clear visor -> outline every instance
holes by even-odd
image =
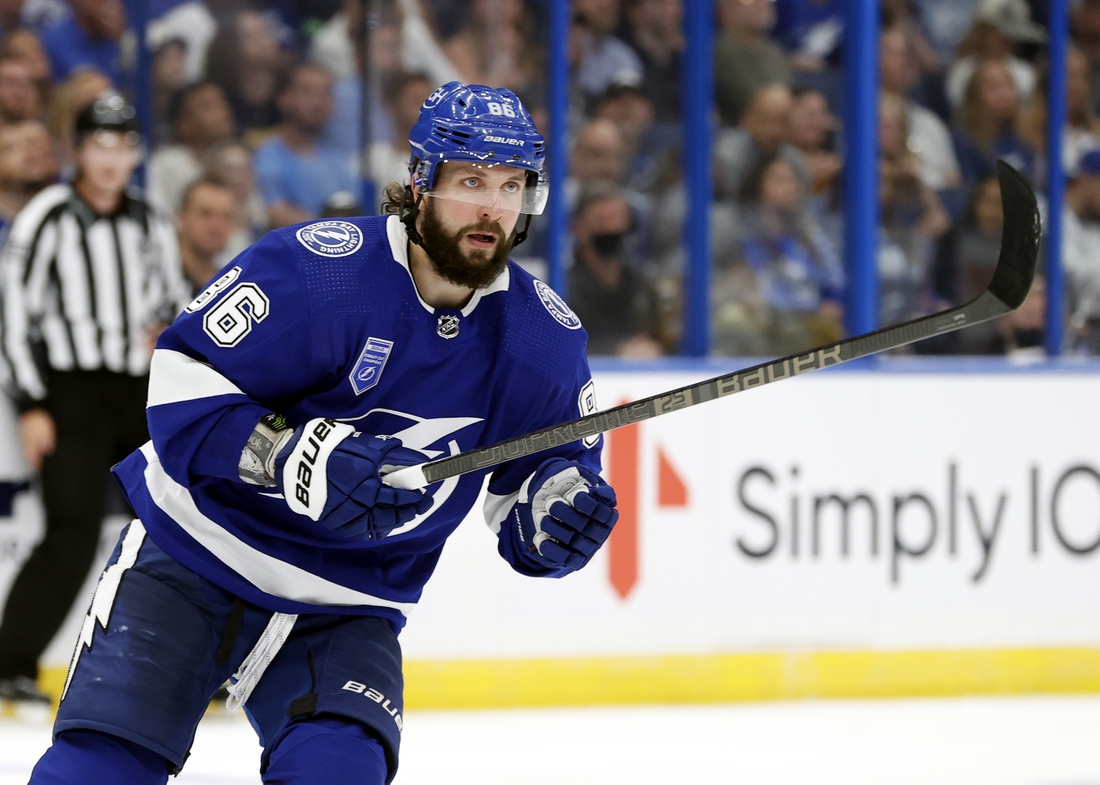
[[[531,178],[528,170],[502,164],[486,164],[466,161],[444,162],[439,164],[435,185],[431,188],[420,188],[423,195],[433,198],[453,200],[481,206],[491,207],[508,212],[537,215],[541,214],[545,208],[549,188],[544,173],[538,173],[537,179]],[[428,162],[421,162],[414,174],[415,182],[427,183]],[[441,167],[445,163],[451,163],[453,167]]]

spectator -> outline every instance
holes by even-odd
[[[960,44],[973,20],[974,15],[980,0],[918,0],[922,23],[927,33],[928,40],[935,51],[941,66],[952,61]]]
[[[650,194],[660,188],[662,176],[671,163],[669,159],[679,150],[679,123],[656,123],[654,105],[639,87],[626,84],[616,84],[608,89],[595,108],[594,118],[611,120],[619,130],[623,143],[624,172],[621,179],[626,187]]]
[[[800,151],[806,163],[811,185],[811,192],[827,203],[832,202],[837,190],[842,161],[834,149],[837,120],[830,110],[824,95],[818,90],[807,87],[796,87],[792,92],[792,104],[790,113],[788,142]]]
[[[598,118],[586,124],[577,135],[573,147],[570,160],[570,178],[573,182],[571,189],[574,193],[588,183],[606,180],[620,185],[624,175],[626,150],[622,132],[615,123],[608,119]]]
[[[154,325],[169,323],[187,302],[172,227],[125,189],[141,149],[134,109],[116,93],[105,93],[78,115],[75,124],[77,174],[73,183],[53,186],[39,193],[15,219],[3,249],[4,347],[13,372],[13,398],[20,415],[20,433],[29,467],[40,472],[46,517],[45,535],[24,564],[9,593],[0,628],[0,697],[23,703],[49,703],[35,686],[38,659],[61,625],[87,575],[96,551],[107,498],[110,466],[148,440],[144,414]]]
[[[963,102],[958,111],[953,139],[963,181],[969,187],[995,173],[995,161],[1002,158],[1034,182],[1036,176],[1034,155],[1017,131],[1020,109],[1019,95],[1007,65],[1001,60],[989,60],[982,63],[974,73],[967,87]]]
[[[787,159],[774,154],[756,161],[744,180],[738,199],[741,219],[740,270],[734,269],[720,270],[713,295],[716,341],[722,353],[785,355],[840,339],[842,331],[843,272],[834,249],[806,206],[805,186]],[[737,297],[751,312],[757,341],[746,344],[745,323],[736,317],[730,323],[727,296],[730,280],[751,280],[756,291],[739,293]]]
[[[593,183],[583,190],[574,211],[572,228],[575,247],[574,263],[569,272],[568,301],[588,332],[588,355],[612,355],[638,357],[654,357],[664,353],[659,340],[659,312],[656,294],[646,279],[628,259],[626,238],[633,226],[632,209],[616,185],[609,183]]]
[[[399,31],[400,67],[406,71],[426,74],[435,86],[461,79],[459,73],[444,53],[435,31],[424,16],[433,17],[438,21],[438,16],[432,8],[422,9],[425,0],[387,0],[400,12]],[[312,38],[310,44],[310,59],[327,67],[338,82],[358,70],[351,31],[360,29],[349,21],[359,16],[362,0],[344,0],[343,10],[333,15]],[[387,12],[382,9],[379,16],[385,16]]]
[[[7,124],[18,123],[24,121],[41,119],[45,108],[42,102],[42,97],[34,81],[29,64],[22,58],[12,54],[0,54],[0,122]]]
[[[105,75],[93,70],[83,70],[76,73],[58,87],[51,102],[47,127],[51,136],[58,144],[65,156],[71,156],[73,145],[73,124],[79,112],[94,101],[97,96],[111,88],[110,80]]]
[[[786,54],[782,47],[767,35],[776,22],[773,0],[719,0],[717,7],[719,30],[715,45],[715,101],[721,122],[730,127],[736,126],[757,93],[764,87],[775,84],[790,87],[793,83],[793,73]]]
[[[418,118],[421,107],[434,88],[428,77],[422,74],[401,72],[392,78],[386,86],[385,99],[393,119],[394,133],[391,140],[377,142],[372,146],[371,157],[372,176],[376,184],[382,186],[395,181],[408,185],[409,179],[410,148],[407,141],[411,130]]]
[[[1100,0],[1082,0],[1072,6],[1071,16],[1071,38],[1081,49],[1088,60],[1094,83],[1100,71]],[[1094,110],[1100,111],[1100,95],[1095,95],[1094,100]]]
[[[627,148],[623,133],[615,123],[605,118],[596,118],[584,125],[578,133],[571,152],[569,177],[565,184],[565,200],[568,207],[574,209],[582,191],[590,184],[606,181],[618,186],[631,208],[637,230],[630,235],[631,242],[644,242],[650,237],[651,200],[647,195],[627,186]]]
[[[576,82],[587,105],[596,101],[612,83],[628,79],[640,84],[644,74],[642,62],[632,48],[614,35],[620,24],[619,0],[578,0],[574,4],[574,33],[577,50]]]
[[[787,141],[790,131],[790,117],[793,101],[791,91],[782,85],[770,85],[759,90],[743,114],[740,126],[732,129],[720,129],[716,135],[714,148],[716,191],[716,198],[736,199],[747,172],[762,160],[778,155],[786,158],[804,184],[810,184],[809,171],[801,152]]]
[[[882,28],[900,33],[905,40],[917,74],[938,74],[942,69],[941,59],[927,36],[921,0],[882,0]]]
[[[74,72],[90,66],[106,75],[114,87],[120,88],[122,84],[121,39],[126,30],[126,10],[122,0],[70,0],[71,14],[43,29],[41,39],[50,61],[53,81],[57,83],[67,80]]]
[[[184,189],[176,219],[180,256],[183,272],[190,284],[193,296],[197,296],[228,260],[224,256],[231,235],[235,227],[236,207],[233,193],[221,178],[211,174],[207,174],[193,181]]]
[[[1081,156],[1067,183],[1063,216],[1063,235],[1062,262],[1067,275],[1068,291],[1072,315],[1069,321],[1069,333],[1077,349],[1094,356],[1100,354],[1100,150],[1091,150]]]
[[[202,78],[209,47],[218,30],[215,13],[225,14],[225,5],[234,5],[233,0],[226,4],[212,0],[205,2],[198,0],[173,0],[167,11],[159,15],[153,10],[154,18],[147,27],[146,45],[156,53],[172,42],[178,42],[173,56],[180,57],[179,70],[180,86],[198,81]]]
[[[148,193],[168,214],[174,214],[179,210],[184,189],[203,172],[202,158],[215,145],[232,139],[234,131],[232,110],[221,88],[213,82],[199,82],[184,89],[177,95],[171,114],[173,122],[175,144],[159,149],[150,160],[148,170]]]
[[[46,129],[39,121],[27,120],[19,123],[0,125],[0,235],[4,234],[11,222],[31,198],[45,187],[56,181],[60,171],[60,165],[56,158]]]
[[[819,73],[838,66],[839,52],[844,32],[844,4],[839,0],[776,0],[776,12],[777,20],[774,35],[790,54],[792,65],[798,71],[809,73]]]
[[[35,34],[25,29],[17,29],[6,35],[0,42],[0,57],[12,56],[23,61],[27,66],[39,96],[39,103],[45,109],[49,106],[52,89],[52,82],[49,59],[41,42]]]
[[[467,83],[504,87],[523,95],[539,83],[543,60],[542,52],[534,33],[534,24],[521,0],[472,0],[469,7],[466,25],[443,44],[443,51],[460,74],[460,80]]]
[[[1035,68],[1027,61],[1015,56],[1016,45],[1022,43],[1043,43],[1046,39],[1045,31],[1033,22],[1025,0],[982,0],[970,29],[959,46],[954,63],[950,66],[946,79],[946,91],[952,106],[957,107],[962,103],[969,80],[980,64],[986,60],[1000,60],[1007,67],[1022,101],[1029,100],[1037,80]]]
[[[1062,169],[1067,172],[1074,170],[1082,155],[1089,150],[1100,148],[1100,121],[1095,108],[1095,86],[1094,77],[1084,52],[1072,42],[1067,47],[1066,96],[1066,106],[1067,114],[1062,136]],[[1046,169],[1048,79],[1049,67],[1045,61],[1040,70],[1040,77],[1036,91],[1029,106],[1022,114],[1020,125],[1020,135],[1043,163],[1041,169]]]
[[[259,11],[242,11],[222,24],[207,52],[206,78],[220,86],[232,107],[236,126],[248,142],[265,136],[279,121],[277,98],[286,65],[284,57],[265,17]]]
[[[322,141],[323,132],[332,110],[332,79],[326,69],[316,64],[298,66],[292,73],[289,84],[279,97],[279,106],[284,119],[277,127],[273,136],[256,150],[254,161],[257,181],[266,206],[268,225],[272,229],[308,220],[319,215],[325,200],[334,192],[355,189],[355,179],[347,157],[338,150]]]
[[[256,186],[252,165],[252,156],[248,149],[238,142],[227,142],[210,149],[204,159],[204,171],[213,173],[227,185],[234,195],[235,212],[234,217],[234,229],[231,234],[224,254],[226,258],[232,258],[256,241],[266,231],[267,217],[263,200]]]
[[[394,140],[393,118],[381,91],[401,70],[400,6],[392,0],[380,2],[375,26],[369,32],[371,65],[375,77],[368,86],[368,112],[365,119],[362,115],[363,86],[361,75],[364,69],[367,50],[364,43],[367,28],[358,0],[352,0],[346,7],[348,34],[354,45],[356,68],[346,76],[335,81],[333,89],[334,109],[324,131],[324,141],[344,153],[353,164],[358,161],[361,148],[368,143],[363,137],[364,131],[369,131],[369,147]]]
[[[682,0],[627,0],[625,8],[627,31],[624,40],[639,55],[643,68],[643,76],[640,87],[643,94],[652,104],[658,122],[675,122],[680,118],[681,65],[684,42],[682,32]]]
[[[905,101],[884,92],[879,101],[880,177],[880,224],[876,260],[879,277],[880,325],[892,324],[937,310],[931,298],[931,270],[934,245],[950,226],[950,219],[935,193],[923,180],[916,155],[907,146],[908,133]]]
[[[172,109],[180,93],[188,83],[185,73],[186,53],[186,45],[182,39],[174,38],[164,42],[154,50],[152,68],[154,131],[154,148],[171,143],[174,131],[173,126]]]
[[[897,28],[889,28],[880,35],[879,50],[880,85],[883,91],[905,102],[909,131],[908,146],[918,157],[922,176],[926,184],[936,190],[957,188],[962,184],[950,132],[941,119],[933,112],[907,97],[918,81],[919,70],[912,44],[904,32]]]

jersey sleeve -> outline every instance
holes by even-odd
[[[161,335],[151,363],[147,417],[154,448],[168,474],[178,482],[191,487],[209,477],[240,481],[238,467],[241,451],[259,419],[268,412],[282,412],[325,377],[332,353],[322,331],[315,338],[314,321],[295,249],[288,244],[286,232],[274,232],[238,256],[222,275],[208,286]]]
[[[517,571],[526,575],[545,577],[562,577],[571,571],[563,568],[552,570],[526,555],[525,546],[519,542],[515,526],[507,524],[515,503],[529,501],[529,483],[539,466],[552,458],[562,458],[582,465],[598,475],[601,469],[602,436],[594,436],[501,464],[491,475],[485,505],[486,520],[491,530],[498,535],[498,553]],[[582,352],[573,377],[556,383],[540,372],[523,375],[530,387],[519,399],[532,415],[517,435],[560,424],[597,411],[594,385],[586,359]]]
[[[190,299],[190,286],[184,274],[179,251],[179,243],[174,227],[169,219],[164,215],[157,213],[152,220],[150,230],[157,252],[154,262],[156,266],[154,281],[155,285],[151,310],[156,321],[161,324],[170,324],[183,310]]]
[[[47,394],[47,377],[46,348],[40,329],[55,263],[58,235],[56,222],[48,220],[46,213],[60,198],[58,190],[47,195],[41,194],[17,215],[7,233],[0,260],[3,298],[3,350],[11,371],[9,392],[19,412],[41,405]]]

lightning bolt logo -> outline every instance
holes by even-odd
[[[296,236],[299,242],[312,252],[318,255],[331,258],[344,257],[356,252],[363,244],[363,234],[355,224],[340,220],[314,222],[297,230]]]
[[[123,574],[135,564],[142,544],[147,534],[143,526],[136,518],[130,525],[123,540],[119,557],[116,562],[107,567],[100,579],[87,615],[82,625],[66,679],[61,699],[65,698],[83,650],[91,649],[96,623],[105,630],[113,607]]]

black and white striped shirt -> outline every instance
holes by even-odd
[[[120,207],[110,216],[97,216],[68,183],[49,187],[34,197],[12,222],[0,259],[3,307],[3,350],[9,365],[11,391],[20,410],[31,408],[47,396],[47,369],[63,371],[104,369],[140,377],[148,372],[150,359],[146,329],[171,322],[187,303],[190,294],[182,273],[177,237],[171,223],[134,194],[124,193]]]

